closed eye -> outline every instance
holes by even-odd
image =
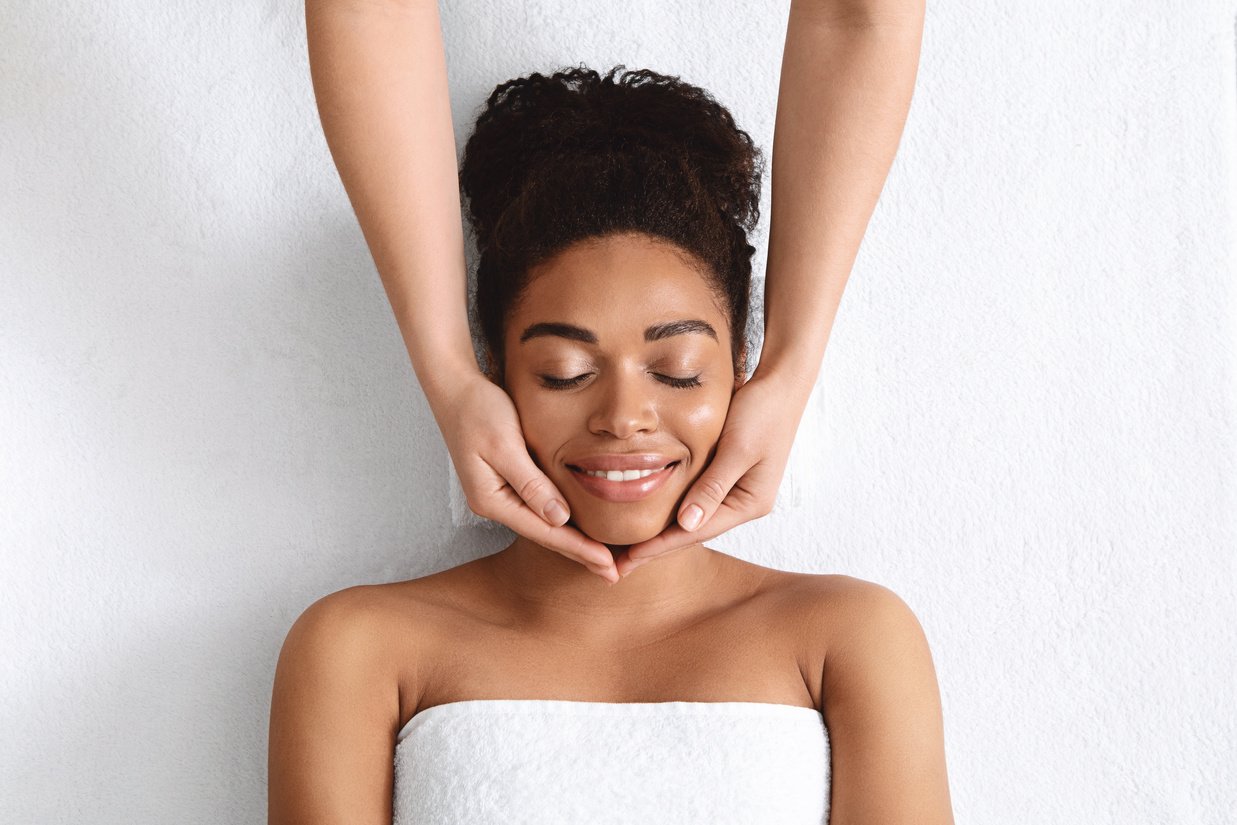
[[[553,389],[567,389],[576,386],[589,376],[590,372],[573,377],[564,379],[546,375],[539,376],[546,387]]]
[[[539,376],[544,385],[551,389],[569,389],[580,384],[592,374],[585,373],[569,378],[559,378],[547,375]],[[693,388],[701,385],[700,375],[682,378],[653,373],[659,381],[676,388]]]
[[[679,378],[657,374],[656,377],[671,386],[679,388],[688,388],[700,386],[699,375],[686,378]]]

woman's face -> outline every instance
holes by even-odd
[[[712,457],[734,391],[742,378],[735,374],[726,312],[702,275],[685,261],[674,245],[641,234],[627,233],[579,242],[532,270],[530,282],[507,318],[505,348],[505,387],[516,407],[531,456],[568,500],[574,525],[600,543],[626,545],[652,538],[673,522],[684,494]],[[624,471],[645,477],[619,481],[614,471]],[[602,479],[585,473],[611,470]]]

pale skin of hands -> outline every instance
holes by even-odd
[[[466,275],[457,160],[437,0],[305,0],[311,74],[324,134],[382,280],[414,368],[448,448],[471,510],[579,563],[613,583],[638,565],[770,513],[857,251],[893,161],[910,106],[918,66],[924,18],[924,0],[792,0],[781,71],[772,155],[772,199],[765,283],[765,335],[759,365],[734,395],[714,458],[686,494],[674,522],[660,534],[616,553],[568,525],[567,502],[527,452],[515,407],[505,392],[486,377],[476,362],[467,320]],[[698,508],[701,518],[694,525],[687,517]]]

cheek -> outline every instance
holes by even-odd
[[[708,392],[686,402],[675,411],[676,419],[683,427],[683,441],[695,445],[712,446],[719,438],[729,407],[731,393],[728,388],[725,392]]]
[[[526,386],[510,386],[508,391],[512,398],[526,444],[539,459],[551,460],[559,447],[569,436],[574,419],[571,405],[558,400],[553,394],[547,393],[536,387]]]

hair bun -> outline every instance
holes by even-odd
[[[499,84],[489,96],[464,149],[459,178],[480,257],[477,272],[477,316],[490,350],[501,362],[504,313],[523,288],[529,269],[577,240],[623,231],[637,231],[666,240],[693,254],[728,303],[736,363],[747,338],[752,247],[746,235],[758,223],[763,158],[748,134],[737,127],[730,112],[703,89],[675,77],[618,65],[604,75],[584,66],[561,69],[550,75],[534,73]]]
[[[560,70],[549,76],[538,73],[506,81],[493,89],[466,145],[460,178],[479,245],[485,245],[507,208],[519,201],[521,192],[532,183],[570,170],[578,178],[586,166],[598,179],[626,171],[629,175],[641,172],[641,165],[656,165],[665,185],[672,182],[695,198],[707,198],[720,213],[749,232],[758,223],[762,157],[747,133],[737,128],[732,115],[707,92],[678,78],[646,70],[627,70],[620,64],[604,75],[584,66]]]

